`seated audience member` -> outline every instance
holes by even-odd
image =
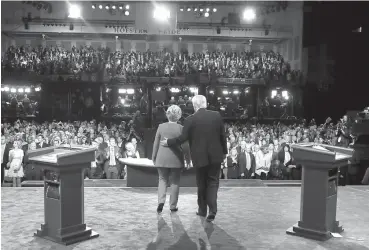
[[[95,155],[95,161],[92,161],[91,163],[91,167],[89,170],[89,175],[88,175],[90,179],[102,179],[104,175],[104,163],[106,159],[105,155],[103,151],[99,149],[99,144],[96,140],[92,142],[92,147],[96,148]]]
[[[269,179],[276,180],[283,179],[283,175],[282,171],[281,164],[278,157],[279,157],[279,147],[278,145],[274,145],[273,150],[271,164],[269,174]]]
[[[255,178],[258,179],[266,180],[269,172],[270,166],[270,162],[268,165],[267,161],[269,160],[268,149],[268,148],[264,146],[259,149],[258,150],[258,146],[257,146],[256,150],[256,154],[255,156],[256,160]],[[270,159],[271,161],[271,156]]]
[[[125,149],[126,149],[123,155],[124,158],[140,158],[139,152],[136,149],[134,145],[130,142],[128,142],[127,144],[126,142]],[[121,174],[121,175],[125,180],[127,177],[127,167],[125,166]]]
[[[121,165],[118,159],[122,157],[119,149],[116,143],[115,137],[111,137],[109,141],[109,146],[106,150],[106,156],[107,160],[105,162],[104,170],[106,174],[106,178],[109,179],[119,179],[120,174],[121,170]]]
[[[279,157],[278,158],[280,162],[282,165],[282,170],[284,179],[288,180],[292,180],[292,169],[297,167],[294,165],[293,164],[293,159],[291,154],[290,147],[289,145],[284,143],[283,145],[282,143],[282,149],[279,153]]]
[[[237,179],[238,177],[239,172],[238,159],[237,149],[236,148],[232,148],[230,154],[227,158],[227,169],[228,167],[227,174],[227,178],[230,179]]]
[[[244,140],[241,143],[241,151],[238,158],[239,168],[239,178],[242,179],[251,179],[255,174],[255,158],[253,154],[251,152],[251,144],[247,144]]]
[[[37,140],[38,138],[38,142],[36,146],[38,148],[45,148],[50,146],[45,142],[43,135],[39,134],[41,135],[38,135]]]

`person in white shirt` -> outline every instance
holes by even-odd
[[[270,170],[266,168],[266,164],[265,157],[264,158],[265,153],[262,151],[258,145],[255,145],[255,161],[256,165],[255,172],[255,179],[261,179],[265,180],[269,171]],[[264,147],[263,150],[265,150]]]

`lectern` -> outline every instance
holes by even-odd
[[[100,236],[90,228],[88,228],[84,222],[84,179],[83,170],[95,159],[95,149],[86,147],[80,147],[52,147],[29,151],[29,161],[33,163],[35,167],[42,168],[44,177],[44,215],[45,223],[41,225],[41,230],[37,230],[35,235],[61,244],[68,245]]]
[[[292,154],[296,162],[302,165],[301,200],[300,213],[300,221],[295,225],[287,230],[287,234],[289,234],[322,241],[332,237],[331,233],[341,233],[343,229],[336,220],[337,198],[337,192],[339,173],[339,168],[348,164],[348,160],[352,157],[353,149],[317,144],[308,143],[306,144],[298,144],[292,145]]]

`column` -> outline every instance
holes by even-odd
[[[118,39],[116,39],[116,51],[121,51],[121,41]]]
[[[174,42],[173,45],[173,51],[174,53],[178,53],[179,51],[179,46],[178,42]]]
[[[147,52],[150,48],[150,43],[148,42],[146,42],[146,50]]]
[[[131,50],[132,52],[136,52],[136,41],[131,41]]]
[[[203,54],[204,52],[205,54],[208,49],[208,44],[207,43],[203,43]]]
[[[193,53],[193,43],[188,43],[188,51],[189,55],[192,55]]]

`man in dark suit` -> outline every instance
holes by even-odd
[[[224,160],[227,154],[227,145],[224,124],[221,116],[218,112],[206,110],[207,106],[207,101],[205,96],[197,95],[193,97],[192,102],[194,107],[195,113],[186,118],[184,122],[184,127],[182,133],[179,137],[170,139],[165,138],[160,145],[172,147],[183,144],[185,141],[189,141],[192,160],[192,164],[196,169],[196,178],[198,190],[198,210],[197,215],[206,217],[207,212],[207,207],[209,207],[209,214],[207,218],[208,221],[213,221],[217,212],[217,194],[219,186],[219,179],[221,168],[221,164]]]
[[[45,148],[50,146],[45,142],[43,137],[42,135],[38,135],[38,144],[36,146],[37,149],[41,148]]]
[[[255,158],[254,156],[251,152],[251,145],[249,144],[247,145],[245,141],[241,141],[241,150],[239,154],[238,153],[239,171],[239,178],[242,179],[251,179],[255,174]]]

